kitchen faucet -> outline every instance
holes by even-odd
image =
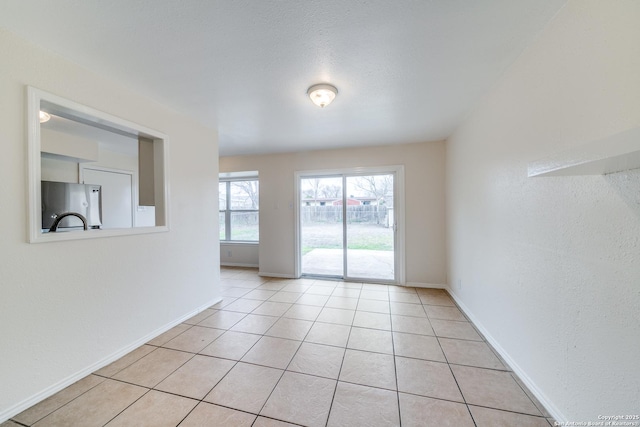
[[[85,231],[88,230],[87,222],[86,218],[82,215],[78,213],[72,212],[65,212],[67,213],[63,213],[56,217],[49,231],[52,232],[56,232],[59,224],[62,219],[68,216],[74,216],[79,218],[83,223],[83,227]]]

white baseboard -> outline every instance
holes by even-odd
[[[538,387],[533,381],[500,344],[493,337],[490,333],[477,318],[453,291],[450,287],[446,287],[446,289],[454,299],[460,308],[480,331],[486,339],[500,355],[513,371],[521,380],[542,405],[543,405],[549,414],[558,422],[566,424],[567,419],[552,401]]]
[[[282,278],[293,279],[297,278],[295,276],[291,274],[271,273],[259,271],[258,275],[262,277],[269,277]]]
[[[220,266],[233,267],[243,267],[254,268],[258,268],[259,266],[258,264],[244,263],[234,263],[226,262],[222,262],[221,261]]]
[[[47,398],[94,372],[106,366],[122,357],[137,348],[170,329],[222,300],[223,299],[218,297],[181,317],[161,327],[130,344],[118,350],[98,361],[50,386],[30,397],[8,408],[0,413],[0,424]]]
[[[448,289],[447,285],[443,284],[435,284],[416,282],[406,282],[405,286],[410,287],[422,288],[435,289]]]

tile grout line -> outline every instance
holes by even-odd
[[[114,420],[141,399],[152,391],[163,393],[167,393],[163,391],[154,388],[176,372],[182,367],[195,358],[200,353],[192,353],[180,350],[172,349],[164,347],[157,347],[157,349],[142,357],[143,358],[155,352],[160,348],[192,354],[192,356],[166,376],[159,381],[154,385],[150,387],[143,386],[116,379],[110,378],[109,379],[141,387],[147,388],[147,391],[137,399],[130,404],[108,421],[105,425]],[[185,418],[203,401],[200,399],[195,399],[185,396],[180,396],[182,397],[198,401],[194,407],[187,414]],[[189,330],[195,325],[192,326],[176,336],[176,337]],[[132,365],[138,361],[136,361],[126,367],[128,367]],[[221,335],[215,338],[212,342],[221,336]],[[123,368],[120,372],[127,368]],[[180,423],[185,419],[183,418]],[[170,339],[167,343],[171,341]]]
[[[305,335],[305,336],[300,343],[300,345],[296,351],[296,352],[285,368],[276,385],[265,402],[265,403],[259,412],[261,412],[264,407],[264,406],[277,386],[279,384],[283,377],[285,372],[294,372],[292,371],[288,371],[288,367],[290,366],[291,362],[300,349],[300,348],[305,341],[304,342],[305,339],[308,335],[311,329],[312,328],[310,328]],[[342,370],[342,366],[344,362],[344,357],[345,357],[349,339],[350,339],[351,331],[354,326],[353,321],[353,319],[350,326],[350,328],[349,335],[347,339],[347,344],[345,344],[345,352],[343,355],[342,363],[341,366],[340,371]],[[397,399],[399,399],[397,387],[397,372],[396,374],[396,393]],[[312,327],[317,323],[325,323],[317,321],[317,317],[319,317],[319,313],[318,316],[316,316],[316,320],[312,323]],[[272,325],[265,333],[261,335],[261,338],[267,336],[266,334],[270,328],[274,326]],[[328,303],[329,297],[323,306],[321,310],[327,307],[326,304]],[[282,319],[284,315],[286,312],[278,316],[278,320]],[[250,351],[250,349],[248,349],[240,359]],[[395,350],[394,352],[394,370],[395,368]],[[389,306],[390,306],[391,302],[389,297],[389,300],[387,301]],[[355,312],[357,312],[357,304],[356,306],[356,310],[354,310],[354,319],[355,317]],[[337,388],[337,386],[335,390],[334,388],[334,396],[333,396],[335,399],[335,395]],[[390,334],[392,338],[392,345],[393,343],[393,335],[391,332]],[[398,410],[400,410],[399,401],[398,403]],[[361,296],[358,298],[358,302],[362,298]],[[308,292],[308,288],[303,294],[304,296],[304,293]],[[235,363],[237,365],[240,361],[240,360]],[[335,290],[338,287],[334,287],[334,292]],[[338,381],[339,380],[336,380],[336,386]],[[254,309],[255,311],[259,306]],[[246,315],[253,313],[251,312]],[[295,341],[299,341],[300,340],[293,340]],[[332,400],[332,405],[333,403],[333,398]],[[372,353],[376,353],[378,352],[374,352]],[[261,366],[263,365],[259,365],[257,366]],[[330,410],[329,408],[329,412],[330,414]],[[327,417],[327,421],[328,423],[328,419]],[[388,288],[387,291],[388,293]],[[328,413],[327,416],[329,415]]]
[[[357,304],[356,305],[356,310],[354,310],[354,317],[353,317],[345,345],[343,354],[342,359],[336,380],[336,386],[333,393],[327,416],[327,420],[324,427],[327,427],[330,419],[333,406],[337,392],[337,388],[339,384],[342,371],[344,365],[344,361],[346,357],[346,353],[351,334],[353,327],[353,323],[355,320],[355,313],[360,300],[360,296],[362,291],[362,286],[361,286]]]
[[[389,294],[389,307],[391,327],[391,331],[390,331],[392,346],[393,356],[394,372],[395,376],[396,392],[396,396],[398,408],[398,414],[399,426],[402,427],[402,414],[400,400],[400,393],[398,381],[397,359],[396,352],[394,335],[393,328],[393,319],[391,316],[391,310],[390,291]]]
[[[327,420],[325,425],[329,425],[329,419],[334,405],[341,374],[343,369],[350,340],[354,327],[370,330],[385,331],[373,327],[355,326],[355,320],[358,312],[379,314],[387,314],[385,313],[373,312],[358,310],[361,301],[380,301],[373,299],[363,298],[362,291],[378,291],[374,289],[364,289],[364,283],[360,283],[359,293],[357,298],[333,295],[340,286],[333,286],[331,293],[307,294],[313,288],[313,284],[309,285],[294,302],[270,301],[270,298],[283,291],[286,285],[278,290],[266,300],[256,300],[249,298],[242,298],[246,295],[269,283],[269,279],[251,288],[241,288],[249,290],[241,297],[231,297],[232,301],[219,308],[208,307],[214,310],[210,315],[196,323],[187,323],[189,319],[181,323],[188,328],[160,345],[144,344],[154,348],[153,350],[116,371],[111,377],[95,373],[88,374],[102,379],[99,383],[81,393],[77,396],[38,419],[36,423],[58,411],[102,384],[107,380],[128,384],[145,389],[144,393],[129,404],[110,419],[107,423],[116,419],[126,411],[150,393],[150,391],[177,396],[197,402],[193,408],[186,414],[178,424],[182,423],[201,403],[210,404],[249,414],[256,417],[253,422],[254,425],[261,416],[260,413],[271,398],[275,390],[282,381],[285,373],[289,372],[332,380],[336,383],[327,414]],[[442,339],[482,343],[489,346],[490,351],[495,355],[495,351],[486,341],[483,335],[478,332],[473,323],[469,320],[442,319],[432,318],[436,320],[440,320],[449,322],[468,323],[477,331],[481,341],[468,339],[440,336],[432,329],[433,335],[436,339],[449,369],[455,381],[473,423],[477,424],[471,412],[471,406],[520,415],[544,419],[549,424],[549,419],[529,395],[527,391],[507,365],[502,364],[507,370],[470,365],[451,363],[442,345]],[[267,337],[299,342],[298,346],[279,376],[278,380],[267,397],[257,414],[215,403],[204,401],[205,397],[223,381],[227,376],[257,344],[261,340]],[[528,398],[539,413],[538,415],[517,411],[498,408],[476,404],[471,405],[467,402],[452,368],[454,366],[463,366],[481,370],[508,373],[519,388]],[[196,356],[209,357],[216,359],[228,360],[234,362],[231,367],[209,390],[201,399],[191,397],[154,388],[173,375],[180,369],[193,360]],[[152,386],[148,387],[113,378],[117,374],[155,352],[161,348],[167,350],[187,353],[191,356]],[[343,349],[342,358],[336,379],[300,372],[290,371],[291,364],[300,351],[301,346],[306,343],[334,347]],[[286,318],[295,321],[308,321],[308,319],[300,319],[285,317],[288,311],[296,305],[305,306],[305,304],[298,304],[297,301],[305,295],[313,295],[327,297],[322,306],[308,306],[312,307],[320,307],[320,311],[311,322],[311,325],[300,341],[294,338],[272,337],[266,334],[281,320]],[[316,324],[342,325],[342,323],[330,323],[317,320],[326,308],[354,311],[349,325],[349,331],[346,342],[343,347],[306,341],[311,331]],[[237,360],[200,353],[228,332],[246,333],[260,336]],[[232,328],[245,319],[256,310],[263,306],[266,301],[279,304],[289,304],[287,310],[277,316],[256,314],[256,316],[269,316],[277,319],[261,334],[251,332],[231,331]],[[196,327],[221,330],[223,332],[198,351],[194,352],[166,347],[168,343],[190,330]],[[391,301],[391,293],[389,285],[381,284],[386,287],[387,295],[387,304],[389,308],[390,334],[395,377],[396,395],[398,407],[399,422],[402,426],[402,411],[400,405],[400,391],[398,385],[398,370],[394,334],[392,311],[393,303],[412,304],[399,301]],[[199,325],[210,317],[215,315],[221,311],[242,314],[242,317],[226,328]],[[239,300],[262,301],[249,312],[234,312],[223,308]],[[338,307],[327,307],[334,296],[338,298],[345,298],[357,300],[355,309],[346,309]],[[420,294],[416,291],[427,320],[430,324],[432,319],[427,312],[428,306],[443,307],[454,307],[458,309],[454,301],[454,306],[431,304],[425,304]],[[381,390],[387,390],[386,388],[370,386],[345,381],[343,382]],[[449,400],[412,393],[407,394],[444,401]],[[375,351],[350,349],[356,351],[361,351],[371,354],[388,354]],[[396,315],[419,319],[424,317],[401,314]],[[257,366],[267,366],[249,362],[241,362]],[[274,417],[264,416],[266,418],[285,422]],[[417,357],[409,357],[410,359],[429,360]],[[417,336],[423,336],[423,334],[405,333]],[[12,420],[21,426],[25,424]],[[456,403],[461,403],[457,401],[450,401]]]
[[[107,423],[113,420],[138,401],[148,394],[151,390],[155,390],[154,387],[149,387],[115,378],[112,377],[120,372],[147,356],[161,348],[168,349],[164,347],[155,347],[157,348],[146,355],[126,366],[115,373],[110,377],[92,373],[88,375],[94,375],[104,379],[122,383],[146,389],[146,391],[139,397],[133,401],[108,421]],[[63,405],[57,408],[45,416],[36,421],[36,423],[57,411],[61,409],[104,382],[103,380],[101,382],[82,393]],[[183,351],[180,351],[186,353],[193,354],[193,356],[187,360],[181,365],[165,377],[160,380],[156,385],[160,383],[182,366],[195,357],[195,354]],[[179,351],[181,350],[169,349],[175,351]],[[182,332],[183,333],[190,329],[190,328]]]
[[[104,382],[105,381],[101,381],[101,382],[83,392],[69,401],[53,410],[35,421],[31,424],[26,424],[16,421],[12,418],[10,420],[14,422],[21,424],[19,425],[24,425],[31,426],[39,422],[45,418],[49,416],[58,410],[68,405],[77,399]],[[101,378],[103,378],[108,379],[106,378],[101,376]],[[90,374],[88,375],[92,375],[94,374]],[[20,414],[16,414],[16,416],[18,415]]]
[[[291,363],[291,362],[299,350],[299,349],[304,341],[304,338],[300,343],[300,344],[296,350],[296,351],[287,365],[282,371],[282,372],[278,380],[269,394],[258,412],[258,417],[262,416],[260,414],[264,409],[267,403],[282,380],[282,379],[287,371],[287,369]],[[321,310],[317,317],[315,318],[319,317],[326,304],[326,302],[325,301],[325,305],[323,305]],[[317,321],[314,321],[311,327],[305,336],[306,339],[306,337],[315,323]],[[277,319],[280,319],[284,317],[282,317],[286,312],[285,312]],[[308,290],[307,288],[303,293],[304,296]],[[276,419],[285,422],[289,422],[287,421],[279,419],[278,419]],[[266,333],[273,325],[272,326],[264,332]],[[266,335],[262,334],[262,338]],[[256,343],[260,341],[261,337]],[[328,413],[327,415],[327,420],[328,418]],[[277,321],[273,323],[275,324]],[[334,392],[335,394],[335,389]]]
[[[257,344],[260,340],[266,336],[265,334],[277,322],[277,320],[262,334],[254,334],[257,335],[261,335],[259,339],[248,349],[236,360],[234,364],[216,384],[206,393],[200,401],[200,403],[204,403],[216,405],[223,407],[226,407],[233,410],[239,410],[238,408],[232,408],[222,405],[205,401],[204,400],[209,393],[219,384],[224,380],[224,379],[241,361]],[[253,414],[253,413],[240,410],[242,412],[248,413],[252,415],[256,415],[256,418],[251,425],[255,424],[260,416],[260,413],[264,407],[282,378],[287,370],[283,370],[278,381],[265,401],[265,402],[257,413],[258,414]],[[245,316],[240,319],[224,331],[226,332],[231,331],[231,328],[244,319],[253,312],[245,313]],[[211,342],[213,343],[219,338],[224,335],[224,333]],[[254,363],[242,362],[245,363],[251,364],[255,366],[261,366],[263,365],[252,364]],[[278,320],[283,318],[283,316],[286,312],[278,317]],[[261,306],[262,304],[258,305],[254,310]],[[234,331],[240,333],[244,333],[246,332]],[[262,284],[268,283],[270,281],[267,281]],[[187,417],[185,416],[181,422]],[[229,358],[224,360],[230,360]],[[280,292],[279,290],[275,293]],[[213,355],[209,357],[214,357]],[[194,410],[193,410],[188,413],[190,413]],[[268,417],[272,419],[274,418]]]
[[[145,396],[150,393],[152,389],[148,388],[146,392],[141,395],[140,397],[136,399],[119,412],[105,423],[102,425],[106,425],[108,424],[112,421],[114,420],[129,408],[144,397]]]
[[[498,408],[484,405],[476,404],[468,404],[468,406],[483,408],[488,409],[495,411],[504,412],[512,414],[522,415],[530,417],[543,419],[545,420],[548,418],[543,415],[537,415],[520,411]]]
[[[457,378],[454,373],[448,358],[442,346],[440,341],[440,337],[436,335],[436,339],[441,350],[445,358],[447,365],[452,376],[454,380],[462,398],[465,406],[474,425],[477,426],[477,424],[472,414],[463,392],[460,386]]]
[[[434,334],[435,336],[441,351],[445,358],[447,365],[452,376],[457,386],[464,403],[466,409],[475,427],[477,427],[477,424],[470,409],[469,405],[463,392],[459,384],[458,379],[455,375],[452,368],[446,353],[440,341],[441,337],[437,335],[437,334],[434,328]],[[422,304],[426,314],[426,307],[423,306],[426,304]]]
[[[487,344],[485,338],[479,333],[480,340],[471,340],[462,338],[450,337],[443,337],[434,333],[434,337],[438,340],[438,343],[451,372],[451,365],[462,366],[467,366],[473,368],[499,372],[504,372],[508,373],[513,377],[512,372],[505,364],[505,369],[500,369],[477,366],[473,365],[455,364],[450,362],[443,349],[441,343],[441,339],[445,338],[460,341],[477,342]],[[542,411],[540,411],[541,415],[537,415],[511,411],[486,406],[486,408],[502,411],[510,412],[523,415],[532,416],[540,418],[541,417],[548,421],[547,418]],[[461,323],[470,323],[474,330],[478,331],[469,319],[464,320],[448,319],[439,319],[435,316],[434,319]],[[459,309],[456,305],[451,305],[425,304],[421,299],[421,304],[424,310],[429,306],[452,307]],[[466,401],[455,376],[452,371],[452,375],[453,375],[459,390],[468,409],[469,409],[469,405]],[[530,397],[518,382],[516,378],[514,378],[519,387],[531,401]],[[538,406],[532,401],[535,408],[539,410]],[[431,317],[427,313],[427,319],[431,321]],[[395,342],[394,344],[394,357],[395,355]],[[490,346],[493,354],[495,352]],[[351,327],[355,327],[353,322]],[[366,328],[369,329],[377,329],[375,328]],[[390,298],[388,302],[392,302]],[[356,315],[358,311],[356,307]],[[393,335],[393,327],[392,329],[392,337]],[[473,405],[477,407],[481,405]]]
[[[197,401],[198,402],[185,416],[180,422],[179,424],[191,414],[200,403],[204,403],[211,404],[203,400],[228,374],[241,360],[233,361],[235,362],[231,368],[221,377],[201,399],[195,399],[191,397],[156,389],[155,387],[161,383],[183,366],[193,359],[198,355],[202,355],[204,357],[214,357],[212,356],[203,355],[199,352],[193,353],[182,350],[173,349],[163,346],[166,344],[189,330],[198,324],[192,325],[187,329],[161,345],[157,346],[157,349],[142,357],[145,357],[154,352],[160,348],[192,354],[194,355],[153,386],[149,388],[121,380],[110,378],[110,379],[149,389],[145,393],[129,405],[109,421],[110,422],[139,400],[146,395],[152,390],[162,393],[166,393]],[[226,333],[232,327],[246,317],[247,313],[243,313],[246,315],[237,321],[212,341],[199,350],[200,352]],[[258,341],[255,342],[245,353],[245,354],[252,349]],[[117,372],[119,372],[127,368],[125,367]],[[219,328],[210,328],[214,330]],[[130,366],[131,366],[134,362],[126,367]],[[212,313],[211,316],[215,314],[216,313]],[[229,408],[236,410],[235,408]],[[202,320],[203,322],[206,318]]]

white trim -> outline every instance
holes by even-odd
[[[219,245],[232,246],[259,246],[259,242],[257,241],[227,241],[221,240]]]
[[[436,284],[417,282],[406,282],[405,286],[410,287],[420,288],[431,289],[442,289],[449,290],[449,287],[445,284]]]
[[[289,274],[273,273],[263,272],[259,271],[258,274],[261,277],[270,277],[281,278],[294,279],[298,278],[293,275]]]
[[[8,408],[0,413],[0,423],[5,421],[49,397],[90,374],[102,368],[119,359],[130,352],[186,320],[223,300],[219,296],[211,301],[189,312],[183,316],[159,328],[128,345],[114,352],[100,360],[79,371],[52,385],[30,397]]]
[[[150,234],[169,231],[169,228],[165,226],[157,226],[155,227],[142,227],[113,229],[106,229],[102,230],[98,229],[90,229],[86,231],[78,232],[48,233],[44,233],[31,243],[42,243],[60,241],[91,239],[109,237],[133,235]]]
[[[220,262],[220,266],[233,267],[239,267],[258,268],[259,266],[259,264],[244,263],[234,263],[224,262]]]
[[[300,182],[302,175],[300,171],[296,171],[294,175],[294,220],[295,224],[294,231],[294,278],[300,278],[302,273],[301,272],[301,241],[300,218],[300,206],[301,202],[300,197]]]
[[[406,270],[405,247],[405,178],[404,165],[384,165],[372,167],[360,167],[333,169],[311,170],[295,171],[295,179],[294,188],[295,194],[294,211],[295,225],[294,278],[301,277],[300,206],[301,202],[299,185],[301,178],[307,177],[340,176],[344,175],[351,176],[390,173],[395,173],[394,186],[394,219],[396,226],[394,255],[395,261],[395,281],[387,281],[383,282],[401,285],[405,284]]]
[[[28,149],[27,167],[28,193],[27,203],[28,221],[27,235],[29,243],[89,239],[93,238],[165,232],[169,231],[169,179],[168,138],[165,134],[47,92],[30,86],[26,86],[27,96],[26,106]],[[41,136],[39,118],[39,112],[42,107],[50,112],[71,117],[88,124],[93,123],[96,127],[107,128],[114,132],[136,137],[141,136],[154,140],[155,164],[163,166],[158,169],[156,180],[156,222],[164,225],[152,227],[138,227],[122,229],[90,230],[82,232],[64,233],[41,233]]]
[[[394,219],[396,226],[396,246],[394,249],[395,253],[397,276],[398,284],[403,285],[406,283],[406,278],[405,235],[406,231],[405,208],[405,176],[404,165],[399,166],[395,166],[396,170],[396,176],[394,182]]]
[[[561,423],[566,423],[567,419],[552,401],[538,387],[533,381],[491,334],[482,324],[479,320],[452,290],[450,287],[445,288],[454,299],[456,303],[473,324],[482,334],[485,338],[500,355],[507,364],[520,379],[540,403],[555,420]]]
[[[248,180],[252,178],[259,179],[259,171],[238,171],[236,172],[219,172],[219,181],[225,181],[244,180]]]

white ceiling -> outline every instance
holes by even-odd
[[[144,0],[3,0],[0,4],[0,27],[53,51],[74,62],[107,76],[219,131],[220,155],[276,152],[440,140],[449,136],[498,81],[502,74],[551,19],[567,0]],[[309,85],[325,82],[335,85],[340,93],[333,104],[321,110],[305,96]]]

